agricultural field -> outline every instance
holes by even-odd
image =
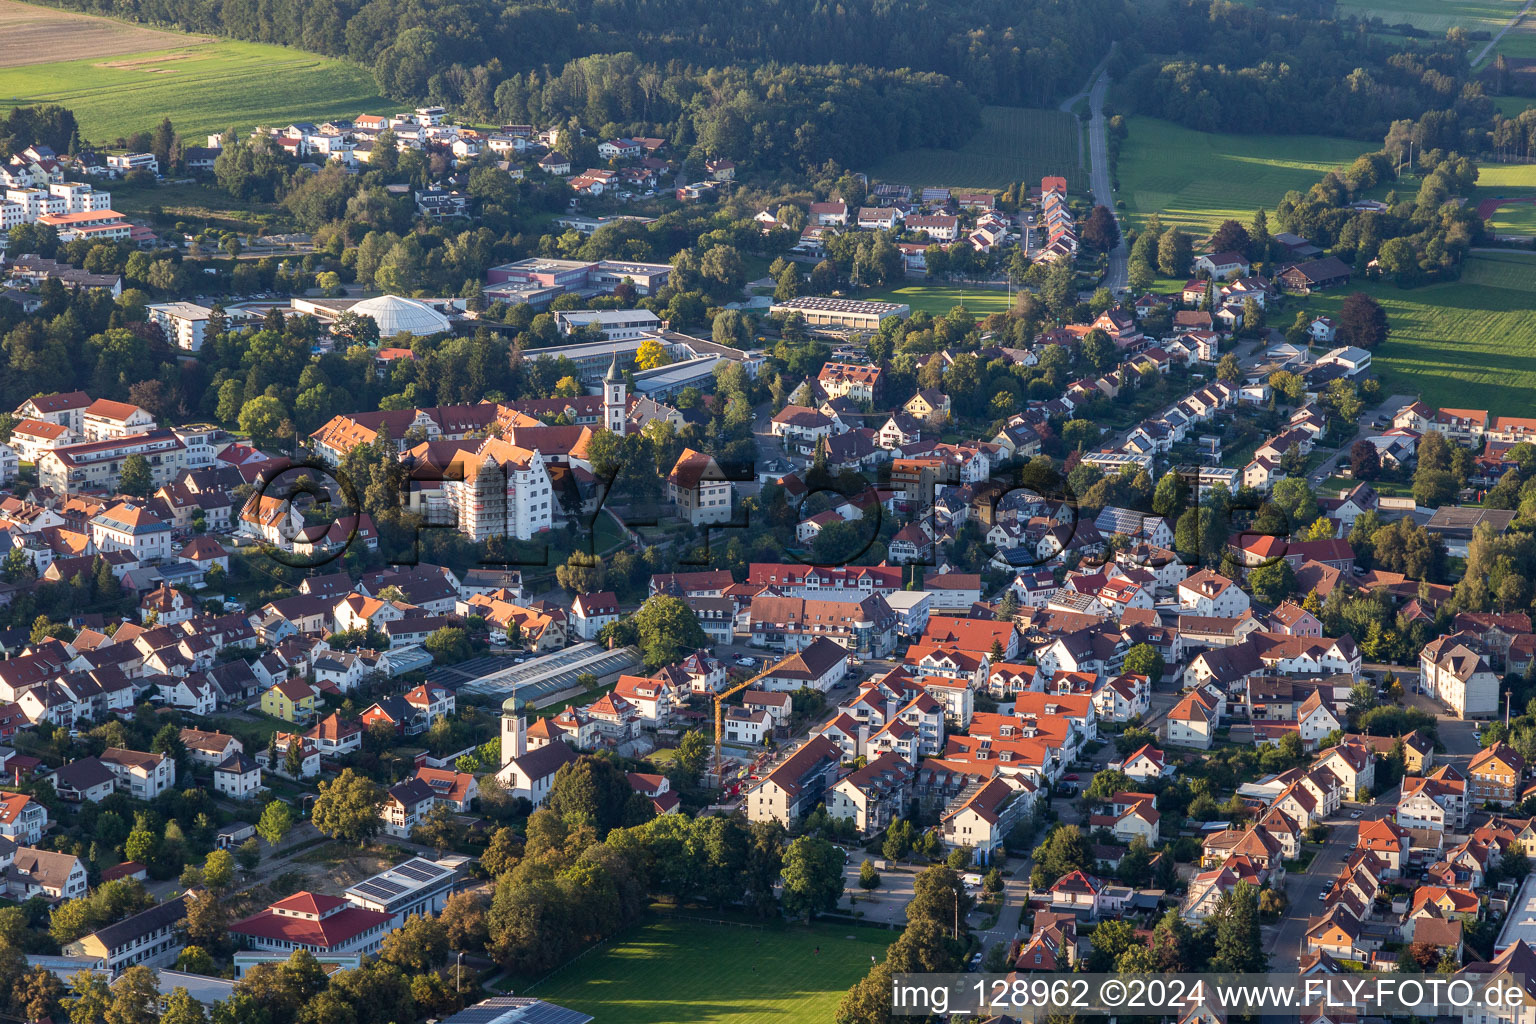
[[[913,312],[925,311],[936,317],[942,317],[957,305],[964,305],[973,315],[984,316],[996,312],[1005,312],[1009,307],[1009,294],[1007,290],[986,289],[955,284],[908,284],[891,289],[859,295],[861,299],[909,304]]]
[[[1035,182],[1045,175],[1064,175],[1073,190],[1087,188],[1086,174],[1080,162],[1080,129],[1076,118],[1064,112],[1012,107],[985,107],[982,113],[983,128],[973,139],[957,149],[918,148],[893,155],[870,170],[873,180],[916,186],[999,189],[1019,181]]]
[[[1336,11],[1340,17],[1379,18],[1387,25],[1406,23],[1441,36],[1449,28],[1459,25],[1470,31],[1496,32],[1513,18],[1524,5],[1524,0],[1339,0]]]
[[[244,134],[257,124],[281,125],[294,121],[393,111],[395,105],[379,96],[371,73],[350,63],[284,47],[154,33],[163,40],[181,39],[179,46],[146,50],[144,39],[132,53],[109,49],[97,55],[28,64],[0,61],[0,110],[42,102],[60,103],[74,110],[84,138],[105,143],[139,130],[150,130],[165,116],[188,138],[236,127]],[[118,30],[138,31],[107,19],[86,19]],[[66,50],[79,54],[77,45]]]
[[[1137,226],[1149,215],[1158,212],[1165,226],[1177,225],[1202,234],[1210,233],[1223,219],[1233,218],[1247,224],[1260,206],[1272,211],[1287,190],[1305,190],[1318,181],[1326,170],[1346,168],[1358,155],[1379,147],[1361,141],[1319,136],[1232,135],[1200,132],[1158,119],[1136,117],[1129,120],[1129,135],[1122,147],[1118,166],[1119,196]]]
[[[1430,405],[1486,409],[1498,414],[1528,415],[1536,382],[1536,321],[1529,313],[1536,305],[1536,256],[1512,252],[1469,257],[1461,280],[1403,291],[1389,283],[1367,283],[1358,288],[1379,299],[1388,316],[1392,336],[1374,353],[1373,368],[1382,380],[1383,394],[1418,394]],[[1353,287],[1304,301],[1306,310],[1335,315],[1345,295],[1357,289]]]
[[[642,926],[607,947],[579,958],[543,982],[517,991],[593,1015],[604,1024],[673,1024],[681,1020],[709,1021],[713,1024],[785,1024],[832,1021],[840,997],[868,971],[872,957],[881,958],[896,932],[834,924],[769,931],[672,919]]]
[[[108,19],[67,12],[10,0],[0,0],[0,69],[84,58],[100,58],[120,54],[142,52],[160,47],[181,46],[211,42],[210,37],[186,35]]]
[[[1536,98],[1520,96],[1499,96],[1490,98],[1498,110],[1507,117],[1514,117],[1524,110],[1536,105]]]

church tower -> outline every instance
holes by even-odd
[[[626,433],[627,415],[627,385],[619,367],[617,352],[615,351],[611,364],[603,380],[604,406],[604,424],[607,429],[617,435],[622,436]]]

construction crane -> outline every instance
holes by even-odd
[[[714,698],[714,735],[715,775],[718,783],[724,787],[722,753],[723,723],[723,707],[726,699],[750,687],[771,674],[783,664],[786,659],[780,659],[771,666],[718,694]]]

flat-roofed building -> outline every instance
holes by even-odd
[[[660,328],[661,322],[654,312],[644,309],[628,310],[566,310],[555,313],[556,323],[561,333],[567,336],[584,327],[596,326],[604,340],[615,340],[641,337],[647,332]]]
[[[149,321],[159,325],[170,344],[187,351],[198,351],[202,347],[206,325],[212,313],[211,308],[188,302],[177,301],[146,306]]]
[[[398,927],[411,915],[435,915],[442,910],[458,881],[462,878],[468,858],[455,854],[435,861],[419,856],[389,868],[351,886],[345,892],[346,899],[355,906],[390,915],[390,928]]]
[[[903,304],[865,300],[844,299],[819,296],[806,296],[775,303],[769,308],[770,315],[800,314],[810,326],[843,329],[877,331],[885,321],[893,319],[906,320],[910,315],[910,306]]]

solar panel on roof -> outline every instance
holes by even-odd
[[[429,870],[423,866],[418,866],[418,862],[408,862],[398,866],[393,871],[419,882],[431,881],[441,874],[440,870]]]
[[[358,884],[355,888],[358,891],[379,899],[389,900],[405,892],[405,888],[394,883],[383,879],[372,879]]]

